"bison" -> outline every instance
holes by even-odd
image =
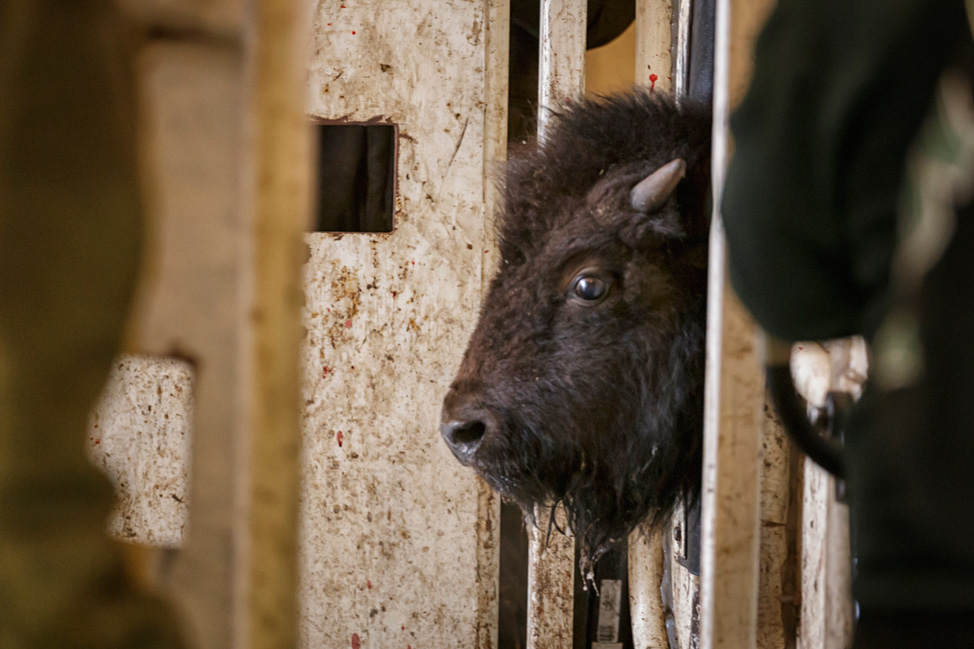
[[[555,119],[549,135],[539,147],[508,162],[504,184],[504,205],[497,224],[501,262],[484,301],[478,323],[442,408],[441,433],[458,461],[473,468],[506,499],[518,503],[532,521],[535,505],[564,504],[570,527],[581,541],[583,564],[589,565],[616,541],[625,538],[642,520],[663,521],[679,498],[696,498],[700,479],[708,223],[710,116],[706,107],[637,90],[628,94],[571,103]]]

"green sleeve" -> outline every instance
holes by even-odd
[[[906,151],[929,106],[937,79],[969,34],[962,0],[826,0],[781,0],[757,42],[753,83],[731,122],[735,148],[722,199],[722,213],[728,241],[731,279],[736,292],[767,332],[786,340],[819,339],[871,332],[884,307],[895,234],[896,206]]]

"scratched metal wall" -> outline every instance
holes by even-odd
[[[493,581],[482,583],[477,574],[496,560],[490,518],[481,514],[478,482],[451,457],[438,435],[439,408],[478,313],[484,245],[485,2],[454,1],[433,3],[338,0],[316,6],[308,91],[311,116],[319,119],[361,122],[377,119],[398,125],[398,158],[395,230],[392,234],[310,234],[306,282],[305,475],[303,493],[303,647],[439,648],[488,646],[486,630],[494,622]]]

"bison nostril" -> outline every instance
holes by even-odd
[[[470,421],[460,421],[454,420],[441,425],[441,434],[450,446],[456,450],[470,453],[476,449],[486,432],[486,426],[483,422],[478,420]]]

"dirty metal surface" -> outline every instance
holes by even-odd
[[[484,242],[485,138],[486,3],[457,1],[432,4],[346,0],[317,6],[307,91],[311,118],[360,122],[377,119],[399,126],[395,230],[390,234],[308,234],[310,260],[306,267],[304,437],[304,484],[302,490],[302,647],[406,648],[491,647],[495,641],[496,583],[481,584],[484,575],[496,574],[497,506],[472,473],[457,463],[438,435],[440,405],[477,317],[481,295],[482,257],[493,244]]]
[[[188,363],[174,359],[122,355],[116,362],[108,383],[91,415],[88,438],[89,453],[94,463],[110,477],[116,488],[117,504],[109,525],[110,531],[120,539],[156,546],[178,547],[183,540],[187,517],[188,456],[193,410],[193,370]]]
[[[667,647],[667,639],[665,621],[667,612],[661,597],[661,589],[664,576],[664,562],[663,542],[669,542],[668,526],[655,530],[650,529],[648,525],[643,524],[628,537],[628,549],[629,602],[633,636],[637,649],[647,649],[651,647]]]
[[[528,607],[527,632],[527,649],[560,649],[572,646],[573,626],[574,579],[575,575],[574,562],[575,539],[555,529],[548,530],[549,511],[539,506],[535,514],[540,526],[529,526]],[[563,508],[557,507],[554,528],[568,529]]]
[[[712,649],[756,646],[759,603],[761,488],[759,477],[762,433],[765,425],[763,409],[764,384],[756,349],[757,335],[753,321],[733,293],[726,275],[726,245],[719,213],[715,210],[711,236],[708,292],[707,369],[705,403],[701,579],[701,648]],[[718,1],[716,9],[713,163],[713,194],[720,197],[731,145],[728,123],[731,108],[739,101],[750,76],[753,41],[772,3],[767,0]]]
[[[826,471],[810,460],[804,459],[804,488],[802,526],[801,579],[801,621],[798,637],[798,649],[846,649],[851,646],[853,623],[853,604],[851,600],[851,587],[848,506],[835,500],[835,480]]]
[[[655,91],[671,93],[673,89],[673,68],[671,55],[672,27],[674,16],[673,0],[637,0],[635,23],[636,27],[635,80],[637,84],[650,87]]]
[[[187,635],[194,646],[221,649],[231,647],[234,628],[238,521],[242,521],[238,499],[240,442],[243,437],[245,416],[241,403],[246,370],[242,338],[245,313],[241,284],[248,268],[244,255],[246,230],[240,193],[243,158],[242,127],[244,73],[242,52],[231,46],[187,39],[150,39],[144,44],[138,60],[142,99],[142,152],[148,199],[147,261],[133,313],[128,348],[139,353],[183,358],[195,364],[193,437],[190,464],[188,530],[182,546],[158,577],[185,614]]]
[[[538,120],[538,139],[543,140],[549,116],[561,105],[583,95],[585,88],[585,60],[587,4],[584,0],[542,0],[540,23],[540,50]]]

